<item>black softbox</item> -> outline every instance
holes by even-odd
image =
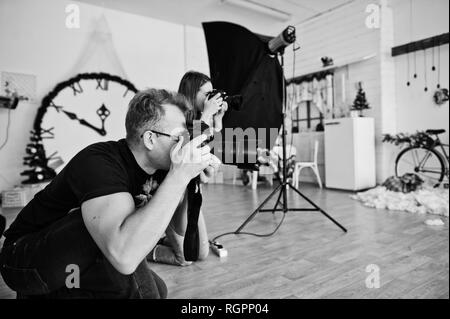
[[[258,35],[241,26],[226,22],[207,22],[202,24],[205,35],[208,53],[211,79],[214,88],[226,91],[228,95],[242,95],[243,101],[240,111],[228,110],[223,119],[222,141],[215,141],[215,147],[220,143],[229,145],[234,141],[226,141],[227,137],[224,133],[227,128],[252,128],[256,131],[260,128],[265,128],[266,136],[257,136],[258,140],[264,139],[266,145],[257,146],[271,149],[275,141],[276,136],[270,135],[270,129],[279,129],[282,123],[282,90],[283,72],[277,57],[269,52],[267,44],[271,37]],[[237,165],[242,168],[254,168],[255,162],[245,162],[227,161],[224,157],[220,156],[224,163]],[[236,148],[243,147],[243,141],[235,141]],[[244,152],[254,152],[257,150],[247,150]]]

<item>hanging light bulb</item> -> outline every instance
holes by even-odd
[[[432,68],[431,68],[433,72],[436,70],[435,63],[435,40],[433,37],[432,56]]]
[[[427,60],[426,49],[424,49],[424,78],[425,86],[424,91],[426,92],[428,91],[427,80]]]
[[[438,82],[437,87],[439,90],[441,86],[440,83],[440,72],[441,70],[440,65],[441,67],[440,62],[441,64],[440,44],[438,47]]]
[[[408,52],[406,56],[407,62],[407,86],[410,86],[411,82],[410,81],[410,58],[409,49],[408,47]]]

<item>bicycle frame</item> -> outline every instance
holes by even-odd
[[[450,160],[449,159],[449,154],[446,153],[445,148],[445,147],[449,147],[449,145],[447,144],[439,144],[438,147],[439,145],[441,149],[443,154],[444,154],[444,157],[447,161],[447,165]],[[437,148],[436,146],[435,148]]]
[[[445,167],[445,174],[449,179],[449,156],[450,154],[447,154],[445,147],[449,147],[449,145],[448,144],[444,144],[440,141],[439,137],[436,137],[435,143],[433,147],[434,150],[443,156]],[[439,149],[440,147],[440,151]]]
[[[417,159],[421,161],[418,163],[414,163],[419,171],[421,172],[430,173],[436,173],[436,171],[427,170],[423,168],[425,164],[430,157],[432,153],[429,148],[423,148],[428,151],[427,152],[425,156],[420,160],[418,156],[416,155]],[[416,159],[416,158],[413,158],[414,162]]]

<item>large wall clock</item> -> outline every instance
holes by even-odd
[[[121,139],[125,137],[125,118],[129,101],[137,91],[134,85],[128,81],[116,76],[105,73],[82,73],[66,81],[60,83],[44,97],[37,113],[31,134],[30,142],[27,146],[24,164],[31,167],[20,174],[29,177],[24,183],[35,183],[48,180],[61,170],[73,156],[86,146],[96,142]],[[51,165],[56,162],[60,163],[57,165]]]

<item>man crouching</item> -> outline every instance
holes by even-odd
[[[52,181],[45,189],[38,193],[28,205],[24,207],[5,234],[6,239],[0,254],[0,271],[6,284],[17,292],[18,298],[167,298],[167,289],[163,280],[147,266],[146,258],[166,230],[190,180],[209,167],[216,167],[221,162],[211,153],[208,145],[199,147],[207,136],[199,136],[187,143],[185,112],[189,106],[183,96],[163,90],[148,89],[137,93],[130,102],[125,122],[127,135],[125,139],[93,144],[80,151]],[[67,285],[67,278],[73,268],[79,272],[79,286]]]

